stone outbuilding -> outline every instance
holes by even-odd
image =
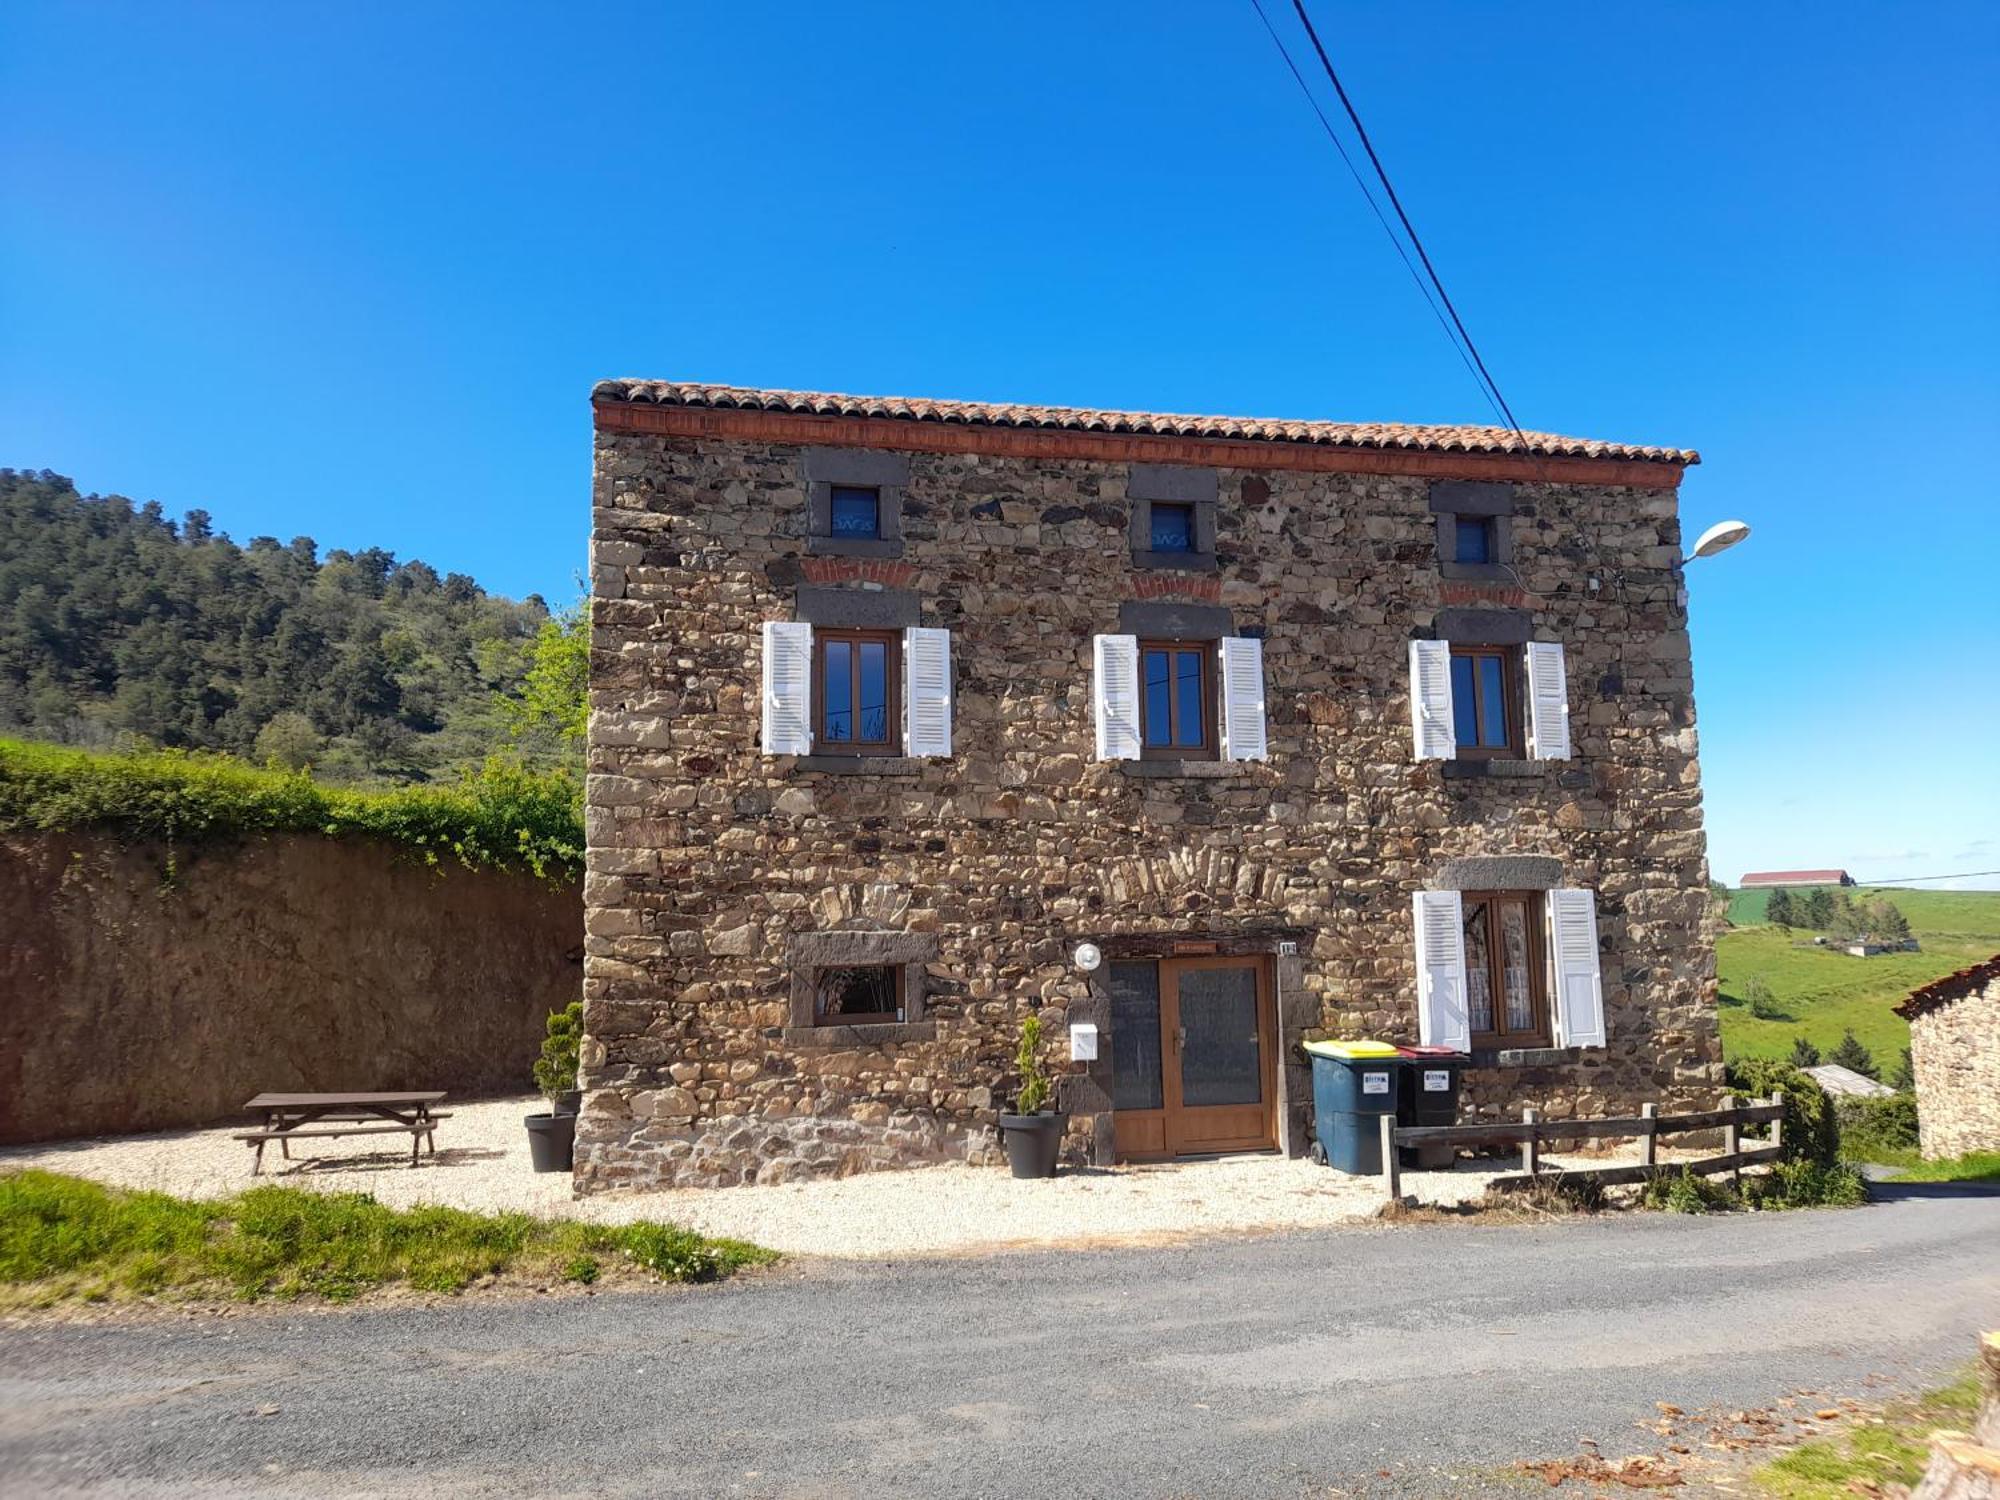
[[[1975,1151],[2000,1152],[2000,954],[1919,988],[1894,1009],[1910,1023],[1912,1068],[1917,1098],[1921,1152],[1926,1159],[1953,1158]]]
[[[1075,1161],[1160,1159],[1239,1150],[1306,1151],[1311,1137],[1306,1039],[1367,1036],[1467,1051],[1467,1110],[1565,1116],[1713,1105],[1723,1090],[1677,489],[1694,453],[1488,428],[1233,419],[614,381],[596,387],[583,1108],[576,1145],[579,1188],[771,1181],[984,1155],[1012,1091],[1020,1022],[1040,1012]]]

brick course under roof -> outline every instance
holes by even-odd
[[[1357,423],[1167,414],[777,390],[681,382],[622,379],[599,381],[592,391],[593,401],[890,419],[919,422],[1291,443],[1370,449],[1602,458],[1686,466],[1701,462],[1695,450],[1633,445],[1484,426]]]

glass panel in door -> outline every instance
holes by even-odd
[[[1181,1103],[1184,1108],[1256,1104],[1263,1098],[1257,972],[1252,966],[1181,969],[1178,975],[1178,1019],[1181,1030]]]
[[[1111,963],[1109,985],[1112,999],[1111,1034],[1113,1069],[1113,1102],[1115,1110],[1156,1110],[1163,1107],[1159,965],[1149,962]]]

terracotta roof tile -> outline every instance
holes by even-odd
[[[1906,1019],[1910,1019],[1976,991],[1991,981],[2000,980],[2000,953],[1992,958],[1943,977],[1915,990],[1903,1001],[1894,1007],[1895,1012]]]
[[[1061,407],[775,390],[683,382],[626,379],[600,381],[593,390],[594,401],[747,409],[930,422],[1313,444],[1361,448],[1608,458],[1687,466],[1701,461],[1694,450],[1632,445],[1531,432],[1522,437],[1507,429],[1482,426],[1336,422],[1127,412]]]

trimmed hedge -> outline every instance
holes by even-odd
[[[323,786],[303,772],[261,770],[224,755],[171,751],[107,754],[0,738],[0,832],[107,830],[130,842],[160,842],[170,848],[268,834],[290,833],[373,838],[410,848],[428,863],[521,870],[560,884],[581,878],[584,849],[580,785],[566,772],[536,772],[496,756],[457,784],[368,791]]]

